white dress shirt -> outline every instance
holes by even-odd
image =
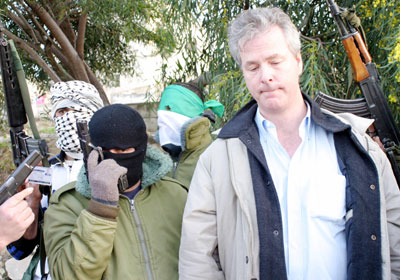
[[[345,210],[345,195],[346,181],[339,168],[334,142],[333,135],[313,123],[310,113],[310,108],[307,103],[307,115],[300,124],[299,133],[302,141],[291,159],[279,142],[275,126],[272,122],[265,120],[257,109],[255,119],[260,135],[260,140],[275,187],[279,200],[282,216],[283,234],[285,258],[288,279],[336,279],[346,279],[346,265]]]

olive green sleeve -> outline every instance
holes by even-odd
[[[86,210],[90,201],[80,196],[73,192],[67,192],[51,203],[45,214],[44,223],[44,236],[46,252],[49,260],[50,273],[53,279],[101,279],[107,267],[112,252],[117,222],[97,216]]]

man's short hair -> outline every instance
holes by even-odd
[[[268,30],[272,27],[277,26],[281,28],[286,38],[289,49],[295,57],[301,48],[300,34],[288,15],[279,8],[275,7],[267,7],[265,8],[258,8],[245,10],[239,14],[236,18],[232,20],[228,29],[228,36],[230,53],[238,65],[241,67],[241,63],[240,52],[246,42],[253,39],[257,35]]]
[[[189,82],[187,83],[182,82],[178,82],[173,84],[178,85],[179,85],[186,88],[187,89],[191,90],[193,92],[204,102],[204,96],[203,92],[197,84]]]

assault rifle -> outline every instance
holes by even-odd
[[[27,177],[28,177],[34,168],[42,159],[42,157],[38,151],[34,150],[18,167],[7,179],[5,183],[0,187],[0,205],[4,203],[8,198],[14,195],[17,191],[18,187],[22,185]]]
[[[97,147],[92,144],[91,141],[90,135],[88,130],[87,121],[83,120],[77,120],[76,122],[78,135],[83,155],[84,164],[86,172],[86,175],[89,181],[87,163],[88,157],[91,151],[94,149],[99,153],[100,161],[104,160],[104,156],[101,147]],[[121,193],[130,187],[128,183],[127,176],[126,174],[122,175],[121,175],[118,181],[118,188]]]
[[[3,36],[1,23],[0,26],[0,59],[3,85],[5,97],[8,118],[8,122],[10,129],[10,138],[12,147],[13,159],[16,168],[34,151],[39,151],[43,159],[43,166],[49,167],[47,159],[48,155],[48,148],[45,140],[40,139],[34,120],[28,91],[20,60],[15,47],[12,41],[7,41]],[[27,112],[35,138],[28,136],[24,130],[24,126],[27,122]],[[46,194],[50,191],[44,189],[41,185],[41,191]]]
[[[371,118],[375,120],[373,126],[383,145],[386,154],[390,162],[399,187],[400,185],[400,170],[395,157],[400,145],[400,135],[381,88],[379,84],[380,77],[375,64],[370,55],[362,37],[355,27],[343,14],[347,10],[338,6],[333,0],[326,0],[329,6],[332,15],[338,27],[344,47],[349,58],[353,72],[353,78],[358,84],[362,94],[363,98],[352,100],[344,100],[327,96],[321,93],[317,94],[315,100],[322,107],[335,112],[350,112],[365,117]]]

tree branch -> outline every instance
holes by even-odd
[[[61,63],[66,70],[65,71],[69,72],[69,74],[70,76],[72,72],[73,74],[73,69],[71,63],[72,62],[68,60],[63,53],[58,47],[53,44],[52,43],[51,48],[52,52],[55,56]]]
[[[68,17],[65,17],[63,21],[60,23],[60,27],[65,34],[69,40],[73,47],[76,47],[76,36],[73,29],[72,28],[70,21]]]
[[[82,14],[79,19],[78,31],[78,35],[76,43],[76,49],[79,55],[83,60],[84,56],[84,46],[87,20],[87,11],[85,10]]]
[[[90,78],[90,83],[94,85],[98,91],[101,98],[105,106],[110,104],[110,103],[104,90],[101,83],[100,82],[94,74],[88,65],[84,62],[88,75]]]
[[[64,33],[66,35],[70,42],[73,46],[75,49],[76,40],[76,36],[71,24],[68,12],[65,12],[70,10],[71,5],[70,1],[48,1],[46,4],[47,11]]]
[[[18,13],[13,5],[11,5],[13,10],[17,13],[15,14],[13,13],[9,10],[6,11],[6,17],[8,17],[16,24],[20,27],[22,31],[28,38],[32,36],[30,34],[29,36],[30,27],[29,23],[25,20],[25,18],[20,16],[19,11]],[[32,37],[35,38],[35,36]]]
[[[73,80],[74,78],[55,60],[54,55],[52,51],[52,46],[51,42],[48,42],[45,46],[45,50],[47,58],[48,58],[49,62],[52,66],[54,70],[61,79],[62,80]]]
[[[56,82],[61,81],[61,80],[57,75],[46,63],[37,53],[34,49],[33,49],[24,41],[7,30],[7,29],[3,28],[2,31],[6,34],[8,38],[13,40],[16,44],[18,46],[27,52],[31,57],[49,76],[52,80]]]
[[[26,20],[21,14],[21,16],[17,16],[9,11],[8,11],[6,15],[8,17],[16,23],[23,30],[26,35],[30,40],[26,40],[26,43],[33,49],[38,53],[43,53],[43,51],[40,46],[40,43],[45,44],[46,42],[39,32],[36,30],[32,28],[32,27]],[[29,36],[28,32],[32,34],[32,36]]]
[[[40,43],[44,44],[48,41],[46,40],[51,40],[50,36],[49,35],[45,30],[41,23],[37,20],[30,7],[28,6],[24,3],[21,4],[23,4],[26,11],[28,12],[29,16],[33,23],[39,31],[35,31],[39,34],[36,35],[40,36]]]
[[[336,32],[330,32],[332,33],[316,35],[311,37],[300,34],[300,37],[308,41],[317,41],[322,44],[324,45],[331,44],[331,42],[324,42],[320,39],[327,36],[337,35],[336,34]]]
[[[82,80],[89,83],[89,78],[85,69],[84,63],[83,62],[74,48],[66,36],[61,29],[54,20],[49,14],[43,7],[38,5],[34,2],[30,0],[26,0],[28,5],[33,9],[43,23],[47,26],[51,33],[60,45],[64,52],[66,56],[71,62],[73,69],[73,76],[77,79]]]

